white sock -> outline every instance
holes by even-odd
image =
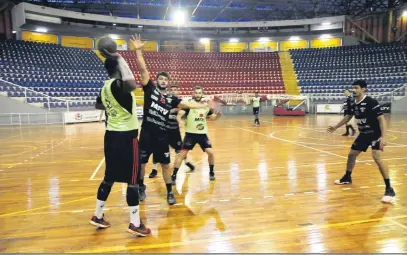
[[[140,217],[139,206],[129,206],[130,212],[130,221],[135,227],[139,227],[140,225]]]
[[[157,170],[157,166],[158,164],[157,163],[153,163],[152,165],[152,169],[155,170]]]
[[[103,216],[103,210],[105,203],[105,201],[97,200],[96,205],[95,216],[99,219],[101,219]]]

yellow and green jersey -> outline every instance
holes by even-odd
[[[186,133],[199,134],[206,134],[208,133],[207,120],[207,116],[214,114],[210,108],[204,108],[202,109],[193,109],[183,110],[185,111],[187,115],[186,120],[186,127],[185,131]]]
[[[255,109],[256,108],[260,107],[260,102],[261,98],[259,97],[253,97],[252,100],[252,105]]]
[[[106,81],[102,89],[101,94],[101,99],[106,111],[107,119],[107,123],[106,130],[113,131],[126,131],[137,130],[139,126],[139,122],[137,116],[137,108],[136,99],[133,93],[129,93],[132,98],[132,113],[131,113],[123,107],[120,104],[115,98],[112,92],[112,85],[117,79],[111,79]]]

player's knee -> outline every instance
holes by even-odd
[[[112,182],[106,179],[104,179],[102,183],[102,184],[112,187],[114,183],[115,182]]]
[[[106,201],[110,193],[111,189],[113,185],[113,182],[110,182],[106,180],[103,180],[99,187],[97,194],[97,199],[102,201]]]
[[[380,163],[382,159],[381,160],[381,155],[378,153],[373,152],[372,155],[373,160],[377,163]]]
[[[182,158],[183,160],[185,158],[188,153],[188,151],[186,150],[180,150],[178,154],[177,155],[177,156]]]
[[[348,159],[350,160],[354,160],[352,161],[356,160],[357,156],[357,154],[350,152],[348,155]]]
[[[214,157],[214,154],[212,150],[208,148],[207,150],[206,148],[206,152],[208,156],[209,157]]]
[[[126,200],[129,207],[130,206],[135,206],[139,205],[139,185],[131,185],[129,184],[127,188]]]
[[[168,164],[161,164],[162,171],[165,172],[169,171],[170,169],[170,165]]]

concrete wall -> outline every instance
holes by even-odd
[[[343,39],[343,46],[348,46],[359,45],[360,43],[356,37],[352,36],[345,36]]]
[[[393,102],[392,103],[392,107],[391,112],[394,113],[398,113],[396,114],[402,113],[407,114],[407,97]]]
[[[6,96],[0,95],[0,113],[43,113],[48,112],[47,110],[27,104],[18,100],[14,99],[12,99]]]

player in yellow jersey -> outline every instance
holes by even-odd
[[[260,99],[259,94],[260,93],[256,92],[254,97],[251,99],[253,110],[253,115],[255,116],[254,125],[255,126],[261,125],[260,124],[259,119],[258,114],[259,116],[260,103],[261,97]]]
[[[221,112],[214,113],[212,109],[208,108],[202,109],[195,109],[179,110],[177,117],[177,121],[182,128],[185,124],[182,118],[186,114],[186,119],[185,136],[183,142],[182,150],[175,160],[174,165],[174,171],[172,177],[172,184],[175,185],[176,181],[177,173],[182,162],[186,157],[189,151],[192,150],[197,143],[199,144],[202,150],[208,154],[208,161],[210,169],[210,173],[209,174],[210,180],[215,180],[214,167],[215,160],[213,151],[211,143],[207,135],[208,131],[207,122],[207,118],[214,120],[216,120],[221,116]],[[203,95],[203,88],[198,86],[194,88],[193,101],[197,102],[201,102]]]
[[[129,207],[130,223],[127,231],[133,235],[142,236],[147,236],[151,234],[151,230],[145,226],[140,219],[139,196],[139,184],[140,168],[138,138],[139,122],[137,116],[136,99],[132,91],[138,87],[135,80],[132,72],[124,58],[117,53],[112,53],[106,58],[104,65],[108,74],[111,79],[105,81],[100,94],[97,98],[95,108],[106,112],[106,129],[104,138],[105,172],[103,180],[98,188],[95,212],[90,221],[91,224],[99,228],[107,228],[111,226],[104,216],[103,210],[114,183],[127,183],[126,200]]]

